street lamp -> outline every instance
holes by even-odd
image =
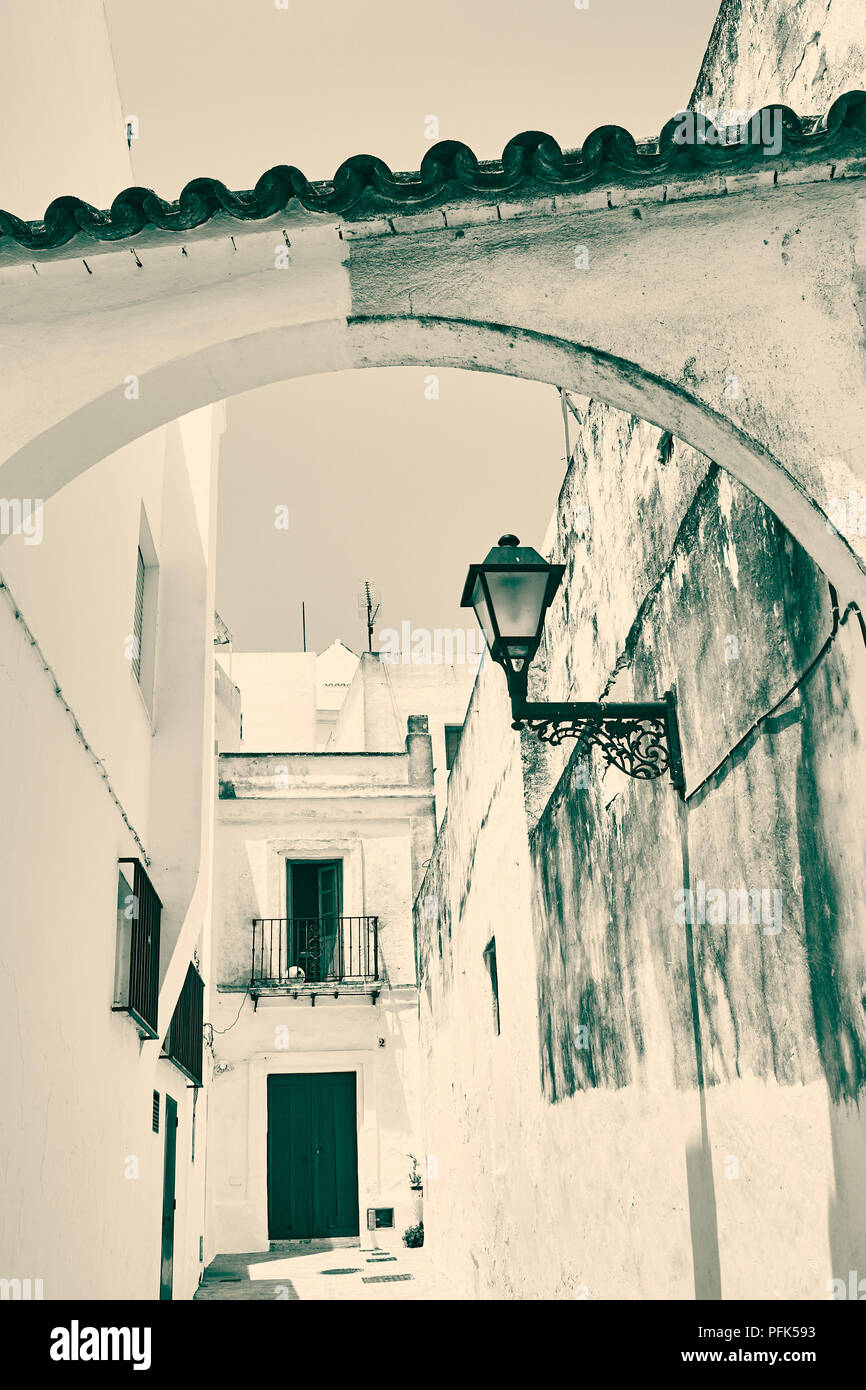
[[[654,779],[669,771],[673,784],[681,793],[684,788],[674,695],[668,691],[662,700],[636,703],[589,702],[529,703],[527,699],[528,668],[540,644],[545,617],[560,584],[566,566],[547,563],[534,548],[521,546],[515,535],[501,537],[482,563],[470,565],[461,601],[462,607],[473,607],[494,661],[504,668],[512,706],[514,729],[532,728],[541,740],[555,746],[567,737],[574,737],[582,747],[599,746],[606,761],[635,779]]]

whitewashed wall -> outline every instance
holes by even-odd
[[[6,1181],[0,1233],[0,1275],[42,1279],[45,1299],[158,1297],[164,1142],[152,1129],[152,1091],[159,1090],[163,1122],[166,1090],[178,1101],[174,1297],[190,1298],[198,1282],[203,1213],[205,1106],[199,1102],[193,1163],[192,1090],[176,1067],[158,1059],[159,1042],[143,1043],[127,1016],[112,1012],[118,857],[141,853],[116,802],[153,860],[150,873],[164,902],[162,1034],[195,946],[207,974],[208,858],[212,680],[212,570],[215,463],[222,409],[209,408],[154,432],[94,466],[44,505],[40,544],[27,544],[23,535],[0,538],[0,570],[9,589],[0,593],[0,847],[3,889],[0,984],[0,1052],[7,1059],[0,1148]],[[132,179],[103,6],[88,0],[26,4],[11,0],[0,17],[4,61],[0,103],[5,139],[0,157],[0,205],[37,217],[52,197],[73,192],[103,206]],[[147,710],[129,660],[141,507],[145,510],[161,571],[153,710]],[[103,769],[117,800],[85,748],[15,610],[17,606]]]

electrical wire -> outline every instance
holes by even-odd
[[[248,992],[245,992],[239,1009],[235,1019],[231,1025],[224,1029],[215,1029],[212,1024],[204,1025],[210,1028],[212,1034],[224,1034],[231,1030],[237,1023],[246,1001],[249,996]]]
[[[47,661],[37,640],[26,622],[8,585],[0,574],[0,589],[5,593],[16,621],[22,629],[30,646],[36,653],[43,669],[53,684],[55,694],[71,720],[77,737],[104,781],[107,790],[119,811],[123,821],[140,851],[144,864],[149,867],[151,862],[141,839],[131,823],[123,806],[113,787],[109,776],[103,762],[94,751],[83,731],[75,714],[64,695],[54,670]]]
[[[833,646],[840,628],[845,625],[850,614],[855,611],[858,615],[861,631],[866,643],[866,628],[861,610],[856,602],[850,601],[840,618],[837,592],[832,585],[828,585],[833,615],[831,630],[818,652],[798,678],[773,706],[757,719],[728,751],[715,768],[683,797],[687,805],[722,769],[734,755],[790,698],[809,678]]]

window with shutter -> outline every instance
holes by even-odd
[[[450,725],[446,724],[444,727],[445,747],[446,765],[446,770],[450,771],[456,758],[459,741],[462,733],[463,725]]]
[[[160,935],[162,904],[152,885],[142,862],[136,858],[124,858],[119,861],[118,875],[116,964],[113,1011],[129,1013],[136,1023],[142,1036],[151,1038],[156,1037]]]

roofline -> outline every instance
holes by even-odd
[[[659,176],[734,170],[761,164],[770,152],[800,164],[866,152],[866,91],[852,91],[839,97],[824,116],[798,116],[786,105],[767,106],[752,116],[747,126],[731,128],[746,138],[723,144],[714,124],[700,113],[693,113],[699,142],[679,143],[674,137],[683,113],[670,118],[657,138],[638,142],[625,128],[609,125],[594,129],[578,151],[564,151],[554,138],[542,132],[526,131],[508,142],[499,161],[479,161],[469,147],[457,141],[439,141],[427,151],[416,174],[393,173],[384,161],[369,155],[354,155],[341,165],[331,181],[310,182],[296,166],[281,165],[264,172],[252,190],[232,192],[219,180],[198,177],[185,186],[176,202],[165,201],[151,190],[136,186],[120,192],[108,210],[99,210],[75,196],[53,199],[41,220],[26,221],[0,209],[0,250],[14,242],[32,252],[61,247],[76,237],[107,243],[124,241],[149,228],[183,234],[222,214],[236,221],[262,221],[288,209],[292,203],[312,213],[363,220],[385,213],[426,209],[483,198],[533,198],[554,192],[579,193],[604,185],[637,187],[658,182]],[[781,151],[776,146],[775,119],[781,120]]]

